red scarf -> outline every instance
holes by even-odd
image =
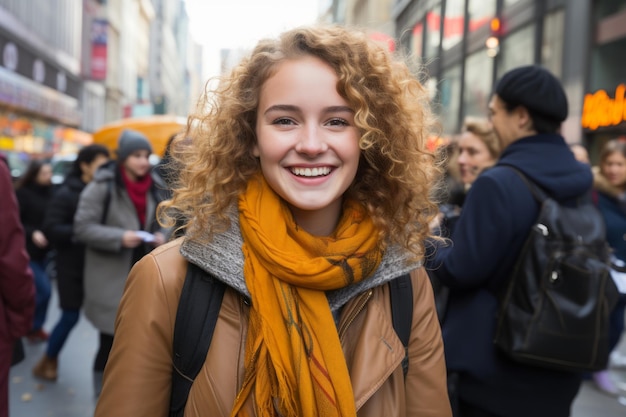
[[[152,180],[151,175],[148,174],[134,181],[129,178],[123,166],[121,168],[122,179],[125,185],[128,194],[135,207],[142,228],[145,224],[147,203],[147,194],[152,184]]]

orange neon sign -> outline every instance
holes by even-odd
[[[586,94],[584,100],[582,117],[581,122],[583,128],[594,130],[600,127],[614,126],[626,121],[626,84],[620,84],[616,87],[614,98],[610,98],[608,94],[605,90],[599,90],[592,94]]]

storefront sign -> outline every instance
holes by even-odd
[[[6,105],[28,111],[39,115],[57,120],[65,124],[77,126],[80,123],[81,117],[78,100],[72,97],[63,94],[57,91],[22,77],[4,68],[0,67],[0,104]]]
[[[608,93],[604,90],[599,90],[592,94],[586,94],[584,100],[583,110],[581,123],[583,128],[594,130],[600,127],[614,126],[626,121],[626,84],[621,84],[616,87],[615,91],[614,98],[609,97]]]
[[[107,71],[107,38],[108,22],[103,19],[96,19],[92,20],[91,35],[91,80],[105,80]]]

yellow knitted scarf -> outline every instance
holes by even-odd
[[[382,257],[375,228],[364,208],[359,203],[348,201],[344,203],[343,213],[334,235],[329,237],[315,237],[298,228],[288,208],[260,176],[249,181],[247,190],[239,199],[240,223],[243,237],[244,275],[252,300],[245,354],[245,377],[231,416],[246,416],[244,404],[253,397],[258,416],[310,417],[342,417],[355,416],[356,412],[351,382],[336,327],[325,292],[341,288],[370,276],[377,268]]]

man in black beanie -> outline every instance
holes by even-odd
[[[524,66],[509,71],[497,81],[489,106],[490,119],[504,150],[495,166],[485,171],[476,179],[466,197],[462,212],[451,237],[453,245],[439,247],[427,262],[433,276],[451,289],[442,327],[447,365],[451,382],[450,393],[458,415],[517,417],[566,417],[570,415],[570,407],[580,387],[581,377],[578,373],[555,371],[521,364],[510,359],[497,350],[493,342],[498,304],[494,289],[505,288],[523,244],[539,212],[539,205],[524,182],[510,166],[515,167],[560,203],[573,202],[589,191],[592,185],[591,169],[576,160],[559,131],[568,114],[567,97],[559,81],[547,70],[538,66]]]

